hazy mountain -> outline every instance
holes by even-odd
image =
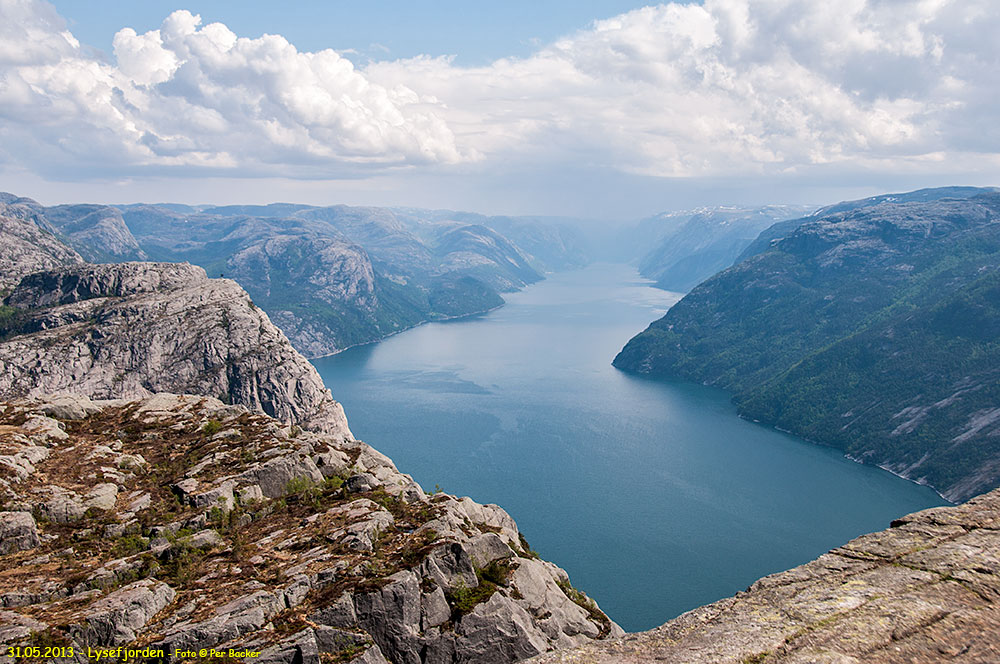
[[[701,283],[663,317],[629,342],[614,361],[619,368],[653,375],[685,377],[731,390],[742,414],[841,449],[856,458],[884,466],[904,476],[931,484],[951,499],[964,499],[1000,484],[1000,292],[1000,194],[988,193],[965,199],[944,198],[925,202],[886,201],[810,219],[760,253]]]
[[[756,238],[760,232],[778,221],[803,215],[811,209],[803,206],[771,205],[753,208],[725,206],[678,212],[663,213],[639,222],[633,234],[636,248],[643,250],[638,265],[641,275],[656,281],[657,287],[675,291],[686,291],[713,274],[730,266],[744,248]]]

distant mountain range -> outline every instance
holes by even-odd
[[[731,390],[742,414],[841,449],[855,458],[936,487],[947,499],[962,500],[1000,484],[1000,193],[990,189],[952,188],[888,196],[841,204],[764,232],[756,245],[762,250],[700,284],[657,321],[630,341],[613,362],[619,368],[650,375],[691,379]]]
[[[283,330],[298,350],[313,358],[388,336],[422,322],[483,312],[503,304],[500,293],[514,291],[543,278],[542,271],[585,265],[589,260],[584,237],[564,219],[495,217],[445,211],[283,204],[211,207],[170,204],[113,206],[105,205],[65,205],[45,207],[30,199],[0,193],[0,214],[29,220],[92,262],[143,260],[192,263],[205,268],[209,275],[233,277]]]

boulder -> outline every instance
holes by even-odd
[[[39,540],[36,522],[30,513],[24,512],[0,512],[0,555],[21,551],[29,550],[39,545]]]
[[[116,646],[132,642],[136,639],[138,630],[145,626],[157,613],[173,600],[176,592],[166,584],[149,578],[131,584],[112,593],[93,604],[88,611],[85,624],[75,630],[77,636],[84,644],[94,646]]]

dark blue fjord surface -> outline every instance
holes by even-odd
[[[609,615],[628,631],[649,629],[685,611],[742,590],[759,577],[803,563],[859,534],[885,528],[895,516],[946,503],[931,490],[845,459],[841,454],[738,418],[725,392],[694,384],[659,382],[623,374],[609,364],[626,341],[663,313],[679,296],[649,287],[630,267],[607,264],[559,274],[508,297],[506,306],[483,316],[421,326],[386,340],[314,362],[334,396],[344,404],[354,434],[385,453],[428,490],[438,485],[447,492],[499,504],[511,513],[534,549],[569,572],[572,582],[592,595]]]

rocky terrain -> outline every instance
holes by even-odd
[[[986,193],[995,192],[998,188],[963,186],[951,186],[947,187],[928,188],[909,192],[877,195],[864,199],[846,201],[823,207],[806,216],[789,219],[775,223],[764,230],[745,248],[736,260],[738,262],[765,251],[776,241],[787,236],[804,223],[814,219],[825,217],[839,213],[852,211],[887,203],[891,204],[910,203],[926,203],[943,199],[965,199]]]
[[[162,661],[240,661],[197,656],[201,649],[260,653],[247,661],[272,664],[512,662],[551,650],[623,634],[555,565],[539,560],[503,509],[440,493],[429,495],[377,451],[346,436],[307,432],[247,408],[204,397],[159,394],[132,400],[93,401],[73,394],[0,403],[0,617],[0,645],[74,649],[74,656],[47,660],[87,662],[86,648],[162,649]]]
[[[840,449],[851,457],[932,486],[956,502],[1000,485],[1000,306],[1000,194],[990,192],[967,198],[942,198],[925,202],[887,201],[856,207],[807,221],[760,253],[700,284],[645,331],[631,340],[613,362],[620,368],[650,375],[691,379],[731,390],[742,415]]]
[[[32,218],[30,210],[25,209],[0,202],[0,284],[0,299],[5,296],[18,282],[24,274],[64,266],[78,265],[84,263],[83,258],[56,238],[52,232],[38,225]]]
[[[933,508],[895,520],[889,530],[862,536],[800,567],[760,579],[746,591],[692,611],[650,631],[542,656],[529,660],[534,664],[634,664],[658,662],[693,664],[935,664],[947,662],[985,664],[1000,660],[1000,489],[956,507]]]
[[[211,395],[306,427],[342,436],[351,436],[341,406],[333,400],[313,366],[295,351],[284,336],[238,285],[229,280],[207,278],[203,269],[185,264],[128,263],[91,265],[36,272],[23,278],[5,300],[6,316],[0,320],[0,398],[18,398],[69,390],[97,399],[138,397],[165,391]]]

